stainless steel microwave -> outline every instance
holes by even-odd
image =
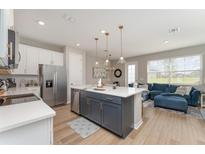
[[[9,29],[8,32],[8,41],[7,48],[6,52],[3,57],[1,57],[0,69],[14,69],[18,67],[19,62],[21,58],[21,57],[18,47],[19,42],[18,40],[19,36],[18,38],[18,33],[17,33],[14,31]]]

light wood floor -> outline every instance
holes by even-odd
[[[117,136],[102,128],[94,134],[90,136],[85,139],[82,138],[69,127],[66,123],[78,117],[79,116],[71,112],[70,111],[70,105],[65,105],[63,106],[55,107],[54,109],[57,114],[54,120],[54,144],[205,144],[205,121],[197,119],[196,118],[165,111],[157,109],[149,108],[144,108],[143,122],[142,126],[138,129],[133,131],[124,139],[120,138]]]

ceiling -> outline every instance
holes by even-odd
[[[118,27],[120,25],[124,25],[123,34],[123,53],[125,57],[129,57],[146,54],[189,46],[201,44],[205,44],[205,10],[15,10],[15,28],[23,37],[30,38],[44,42],[63,46],[67,45],[76,47],[76,43],[80,43],[79,49],[80,48],[95,55],[95,44],[94,37],[99,37],[99,52],[101,56],[104,56],[105,44],[105,35],[100,33],[100,30],[105,30],[110,33],[109,40],[109,49],[113,59],[120,57],[120,35]],[[174,28],[180,28],[180,32],[170,34],[168,30]],[[41,20],[45,22],[45,26],[41,26],[37,24],[37,20]],[[65,19],[65,17],[72,17],[70,22]],[[163,43],[168,39],[168,43]]]

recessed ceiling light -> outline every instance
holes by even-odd
[[[167,40],[166,40],[162,43],[167,44],[170,42]]]
[[[78,43],[75,45],[78,47],[81,45]]]
[[[46,23],[40,20],[38,20],[37,23],[42,26],[46,25],[44,24]]]
[[[107,32],[104,30],[99,31],[103,34],[105,34]]]

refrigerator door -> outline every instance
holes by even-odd
[[[56,101],[55,105],[64,104],[67,102],[67,82],[66,82],[67,80],[65,67],[58,66],[54,66],[56,67],[55,82],[55,97]]]
[[[50,106],[54,106],[55,104],[55,75],[56,71],[55,67],[48,65],[39,65],[40,73],[39,71],[40,75],[41,91],[41,96],[44,102]]]

